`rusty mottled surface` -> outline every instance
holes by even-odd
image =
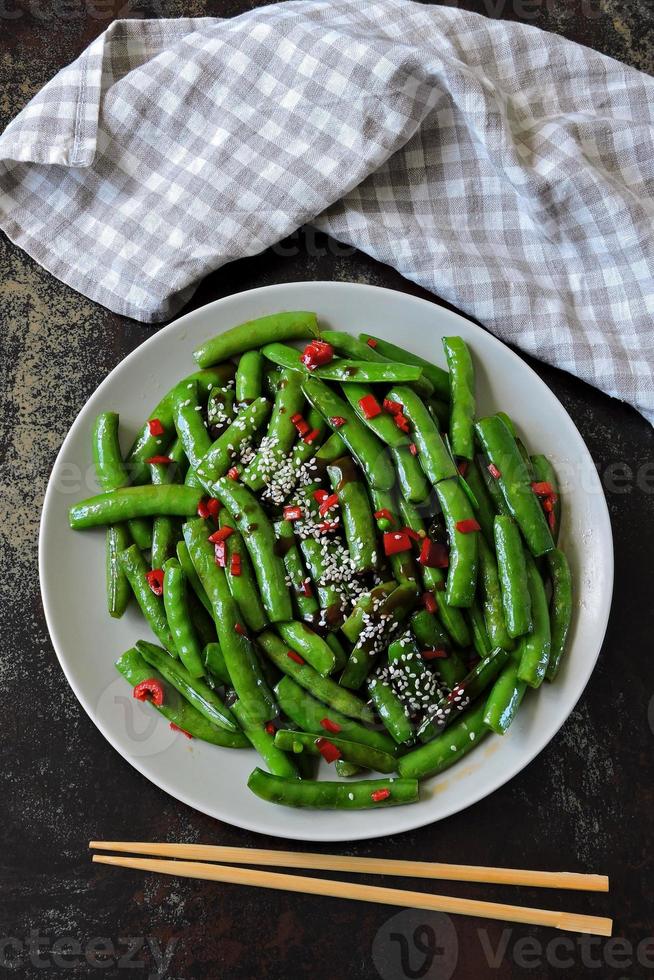
[[[348,848],[355,854],[607,871],[612,879],[612,896],[591,898],[521,891],[517,901],[616,915],[616,940],[609,942],[464,919],[453,924],[415,912],[392,922],[395,910],[93,869],[85,845],[90,838],[197,840],[273,847],[276,843],[203,818],[150,785],[112,750],[79,707],[56,661],[42,615],[37,574],[37,540],[41,502],[53,458],[78,410],[108,372],[151,333],[147,328],[107,312],[58,283],[4,239],[0,241],[0,432],[1,647],[0,660],[2,888],[0,894],[0,975],[5,976],[121,976],[129,937],[133,937],[135,976],[155,975],[162,948],[172,954],[159,973],[171,978],[313,978],[460,978],[567,977],[637,978],[654,973],[654,947],[642,942],[654,933],[652,918],[654,668],[653,664],[654,440],[651,428],[633,411],[554,369],[533,365],[576,420],[604,479],[615,534],[616,586],[610,625],[600,662],[582,699],[559,735],[529,768],[488,799],[452,819],[417,832]],[[0,4],[0,126],[4,126],[54,72],[76,57],[114,16],[234,15],[255,5],[237,0],[83,1],[6,0]],[[580,41],[646,71],[653,71],[654,16],[651,0],[466,0],[462,8],[522,20]],[[299,234],[293,256],[272,252],[226,267],[203,283],[194,305],[249,287],[295,279],[340,279],[376,283],[422,295],[417,288],[363,255]],[[451,893],[504,900],[502,889],[450,886]],[[105,940],[105,956],[95,961],[89,947],[98,936]]]

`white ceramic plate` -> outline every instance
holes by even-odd
[[[159,787],[185,803],[209,815],[247,829],[291,839],[333,841],[360,839],[407,831],[451,815],[490,794],[526,766],[546,746],[570,714],[590,677],[603,641],[611,603],[613,572],[612,536],[605,498],[591,457],[574,424],[553,394],[528,366],[499,341],[456,313],[395,291],[351,283],[309,282],[276,285],[234,295],[190,313],[150,338],[115,368],[85,405],[66,438],[52,472],[44,504],[40,538],[40,573],[44,607],[53,644],[72,689],[95,724],[123,757]],[[324,325],[354,333],[370,331],[444,365],[440,336],[459,333],[471,346],[476,364],[479,413],[505,409],[517,422],[530,450],[551,456],[562,480],[564,514],[561,541],[572,563],[576,601],[569,651],[557,682],[529,694],[514,724],[505,737],[490,736],[478,749],[447,772],[424,783],[419,804],[382,810],[344,813],[293,810],[264,803],[247,790],[246,780],[257,759],[253,751],[220,749],[177,734],[149,706],[138,704],[112,664],[138,637],[148,637],[148,629],[133,608],[119,622],[109,619],[105,606],[103,529],[76,533],[68,529],[68,505],[96,491],[91,455],[92,422],[101,410],[119,411],[125,448],[156,402],[177,380],[194,369],[192,350],[208,337],[260,315],[291,309],[315,309]]]

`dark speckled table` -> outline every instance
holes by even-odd
[[[358,980],[544,977],[637,978],[654,974],[652,854],[654,847],[653,691],[654,433],[634,411],[554,369],[532,365],[568,409],[591,450],[606,489],[615,538],[616,580],[613,608],[602,655],[585,694],[559,735],[525,771],[489,798],[456,817],[418,832],[341,849],[354,854],[465,861],[471,863],[605,871],[612,876],[612,897],[557,896],[523,890],[516,900],[615,915],[614,940],[583,939],[549,931],[395,910],[92,868],[85,848],[89,839],[164,839],[275,847],[276,842],[216,823],[169,798],[141,777],[108,745],[78,705],[56,661],[42,614],[37,573],[37,537],[41,502],[52,462],[70,424],[101,379],[152,330],[107,312],[56,281],[5,240],[0,240],[1,399],[0,602],[1,833],[0,976],[165,976],[175,978]],[[254,5],[242,0],[125,0],[0,0],[0,127],[4,125],[59,68],[76,57],[114,16],[232,15]],[[490,15],[524,20],[600,49],[643,70],[652,70],[654,24],[652,0],[467,0],[459,5]],[[285,248],[225,267],[202,284],[193,305],[257,285],[301,279],[356,280],[426,295],[395,273],[358,253],[301,233]],[[450,893],[504,900],[502,889],[450,886]]]

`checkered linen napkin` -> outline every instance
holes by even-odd
[[[654,254],[652,235],[654,176],[654,80],[605,56],[534,28],[451,9],[395,0],[300,0],[254,10],[232,20],[117,21],[40,92],[0,137],[0,227],[52,274],[114,311],[148,322],[170,318],[188,300],[202,277],[226,262],[260,252],[307,221],[379,259],[474,316],[499,337],[630,402],[654,423]]]

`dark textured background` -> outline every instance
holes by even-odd
[[[125,936],[173,945],[168,978],[388,978],[450,978],[458,954],[455,977],[642,977],[654,973],[654,946],[637,945],[653,933],[651,861],[653,844],[652,695],[654,691],[652,561],[654,550],[654,438],[651,428],[633,411],[554,369],[533,365],[577,422],[604,480],[615,535],[616,583],[612,615],[602,655],[587,690],[563,730],[529,768],[488,799],[449,820],[411,834],[351,846],[350,853],[546,868],[576,868],[608,872],[612,879],[611,899],[520,891],[515,901],[615,914],[617,941],[583,941],[547,931],[460,918],[454,925],[418,912],[388,924],[397,910],[92,868],[85,848],[89,838],[197,840],[270,847],[277,844],[202,817],[151,786],[109,747],[78,705],[56,661],[42,615],[37,572],[37,535],[42,498],[52,463],[69,425],[102,378],[152,330],[114,315],[67,289],[0,237],[1,405],[0,426],[1,650],[0,716],[2,720],[0,826],[0,976],[123,976]],[[0,123],[2,127],[59,68],[74,59],[114,16],[234,15],[254,5],[239,0],[135,2],[68,0],[0,1]],[[469,0],[458,5],[483,13],[523,20],[592,46],[645,71],[652,71],[654,23],[652,0]],[[316,278],[369,282],[423,295],[398,275],[362,255],[300,233],[294,257],[272,252],[227,267],[204,282],[192,305],[265,283]],[[155,961],[148,943],[135,954],[135,977],[155,973]],[[450,886],[451,893],[504,900],[502,889]],[[82,955],[96,936],[105,939],[107,956],[94,964]],[[392,931],[404,934],[412,958],[403,967]],[[419,926],[436,926],[438,948],[430,969],[430,933]],[[500,947],[500,966],[484,952]]]

